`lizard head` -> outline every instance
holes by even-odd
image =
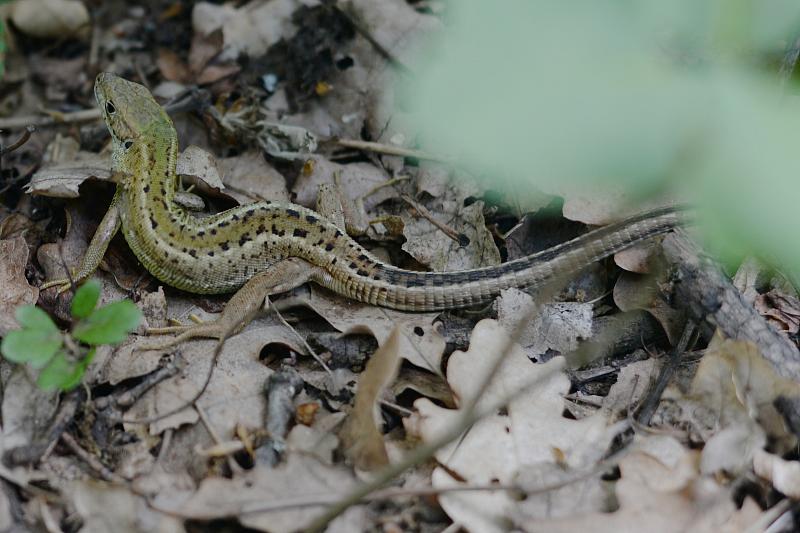
[[[148,139],[170,138],[175,135],[171,119],[144,86],[124,79],[111,73],[100,73],[96,79],[94,88],[95,96],[102,115],[112,138],[112,152],[115,166],[126,171],[128,155],[136,152],[138,143]]]

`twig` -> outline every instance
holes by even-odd
[[[669,359],[662,367],[655,385],[650,392],[642,404],[637,417],[638,423],[647,426],[656,410],[664,390],[674,374],[684,353],[689,349],[689,345],[697,329],[696,324],[690,320],[686,324],[679,340],[672,352]]]
[[[24,132],[16,142],[7,147],[2,147],[0,150],[0,157],[5,155],[16,150],[27,142],[30,138],[32,133],[36,132],[36,127],[33,125],[27,125]]]
[[[127,480],[116,474],[109,469],[104,465],[93,455],[84,450],[70,434],[65,432],[60,437],[61,441],[71,449],[73,453],[83,461],[98,475],[104,480],[119,483],[125,483]]]
[[[352,24],[356,31],[363,37],[375,48],[377,52],[389,62],[397,67],[407,74],[413,74],[413,70],[388,50],[384,45],[377,41],[364,25],[357,19],[355,15],[349,12],[336,3],[332,4],[325,2],[322,5],[335,10],[343,16]]]
[[[675,301],[685,307],[691,317],[699,322],[706,320],[718,328],[727,338],[750,341],[756,345],[764,358],[769,361],[780,375],[800,382],[800,351],[791,341],[771,327],[764,318],[743,297],[717,265],[700,251],[684,232],[677,231],[663,239],[664,257],[672,264],[677,273],[674,277]]]
[[[59,409],[45,437],[32,443],[7,450],[3,456],[3,462],[10,466],[26,465],[38,462],[50,447],[59,439],[73,419],[84,398],[84,393],[82,389],[76,389],[65,396]]]
[[[352,139],[335,138],[334,140],[339,146],[372,152],[411,158],[422,160],[428,160],[446,163],[451,163],[455,162],[455,158],[431,153],[419,150],[401,147],[382,143]]]
[[[205,413],[205,410],[195,403],[194,407],[198,413],[200,419],[204,426],[211,436],[215,444],[219,446],[223,442],[220,436],[210,421]],[[231,471],[234,475],[242,473],[243,469],[239,466],[229,453],[225,457]]]
[[[447,236],[463,247],[469,245],[470,241],[468,237],[462,233],[458,232],[446,225],[435,219],[431,213],[423,206],[414,201],[412,198],[405,194],[400,197],[418,212],[420,216],[421,216],[427,220],[441,231]]]
[[[188,408],[193,407],[195,403],[205,392],[211,380],[215,368],[225,342],[229,335],[227,335],[219,340],[214,352],[204,381],[200,389],[188,400],[181,405],[164,413],[150,417],[138,419],[131,419],[120,417],[115,421],[128,424],[151,424],[169,417]]]
[[[295,328],[290,325],[284,318],[279,311],[271,302],[268,296],[265,299],[267,304],[276,315],[283,325],[290,329],[301,342],[308,351],[311,356],[317,361],[330,376],[333,376],[333,372],[329,367],[313,349],[308,343],[304,337],[297,332]]]
[[[178,365],[172,363],[158,369],[144,377],[142,381],[132,388],[125,391],[117,396],[108,396],[98,398],[95,402],[95,406],[98,410],[102,410],[112,406],[119,408],[127,408],[131,406],[150,389],[159,383],[167,379],[176,375],[180,369]]]

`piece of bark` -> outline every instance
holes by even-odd
[[[663,239],[664,255],[675,271],[674,281],[675,303],[684,307],[693,318],[699,321],[706,320],[718,328],[728,338],[753,342],[780,375],[800,382],[800,351],[790,340],[771,327],[763,317],[744,298],[715,262],[699,250],[683,231],[678,231]]]

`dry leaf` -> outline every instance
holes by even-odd
[[[0,286],[2,290],[0,294],[0,337],[5,335],[9,331],[18,327],[14,316],[17,308],[22,305],[36,304],[39,294],[39,288],[30,286],[25,276],[25,270],[28,260],[29,250],[24,238],[19,236],[12,239],[0,240]]]
[[[181,519],[153,510],[145,499],[133,492],[130,488],[97,481],[83,481],[73,483],[70,490],[63,492],[73,503],[78,514],[83,521],[82,533],[103,533],[111,531],[122,533],[138,533],[142,531],[150,531],[156,533],[181,533],[185,531]]]
[[[797,334],[800,330],[800,299],[777,290],[772,290],[767,293],[760,295],[755,299],[755,306],[758,312],[779,330],[791,335]]]
[[[756,346],[749,342],[717,339],[709,346],[698,368],[690,390],[691,397],[702,403],[709,410],[708,419],[716,430],[737,425],[747,426],[753,421],[757,422],[771,439],[773,449],[786,450],[793,448],[797,438],[787,430],[782,417],[775,407],[774,402],[779,396],[796,397],[800,394],[800,384],[777,375],[772,367],[761,355]]]
[[[352,333],[367,333],[373,335],[381,346],[385,343],[396,326],[399,327],[399,353],[402,358],[419,367],[441,375],[441,360],[445,347],[445,340],[435,326],[434,321],[439,313],[406,313],[364,304],[335,295],[313,286],[310,292],[299,299],[316,312],[343,334]]]
[[[619,465],[622,478],[614,485],[619,508],[613,512],[574,513],[568,517],[518,524],[526,531],[543,531],[554,532],[591,531],[599,533],[622,533],[645,531],[659,533],[681,533],[687,531],[702,533],[737,533],[754,524],[761,516],[761,509],[748,498],[738,511],[733,503],[729,490],[721,486],[711,478],[701,478],[697,469],[697,454],[687,449],[670,437],[654,436],[636,440],[631,452],[622,458]]]
[[[296,203],[313,208],[316,202],[319,186],[323,184],[335,185],[334,175],[338,173],[340,179],[342,195],[353,200],[367,193],[388,181],[389,177],[384,170],[380,169],[369,163],[353,163],[345,165],[334,163],[319,155],[306,157],[304,165],[292,189]],[[364,206],[367,211],[371,210],[377,204],[398,195],[391,187],[383,187],[364,199]]]
[[[16,28],[31,36],[39,38],[62,38],[72,36],[86,36],[89,32],[89,13],[84,3],[78,0],[22,0],[14,3],[12,7],[11,18]]]
[[[440,223],[468,239],[468,243],[465,247],[462,242],[457,242],[424,217],[417,215],[403,214],[404,224],[403,233],[407,240],[401,247],[418,261],[436,271],[452,271],[499,265],[501,261],[500,254],[489,231],[486,227],[483,215],[483,202],[478,201],[466,206],[454,196],[437,199],[425,206],[434,218]]]
[[[197,402],[222,438],[231,438],[236,426],[262,427],[266,414],[266,400],[261,392],[272,371],[260,362],[260,352],[265,345],[278,342],[299,353],[304,353],[304,348],[298,344],[296,336],[283,325],[278,325],[266,318],[260,318],[251,323],[244,331],[226,340],[206,391]],[[182,348],[188,366],[178,375],[158,384],[147,392],[128,413],[130,418],[143,418],[157,416],[182,406],[197,393],[205,380],[217,342],[209,339],[185,343]],[[113,383],[155,368],[163,351],[132,352],[132,348],[120,349],[104,370],[104,376]],[[151,434],[157,434],[166,429],[197,421],[197,414],[191,406],[150,426]],[[144,339],[138,346],[146,346],[152,339]]]
[[[593,416],[578,420],[563,418],[564,396],[569,390],[569,381],[563,372],[564,358],[556,357],[543,364],[534,364],[527,358],[519,345],[513,343],[507,353],[502,352],[508,341],[508,334],[496,321],[486,319],[475,325],[468,352],[455,351],[448,361],[447,377],[459,405],[463,405],[478,392],[476,388],[498,357],[504,357],[500,371],[478,402],[478,409],[482,411],[507,403],[504,413],[485,416],[465,432],[463,436],[437,452],[436,458],[445,467],[436,469],[433,476],[433,485],[439,487],[459,486],[463,484],[481,485],[490,483],[511,484],[528,468],[541,469],[543,464],[557,465],[566,470],[589,468],[602,454],[613,435],[603,416]],[[499,491],[489,493],[447,492],[440,495],[440,503],[454,521],[469,526],[470,531],[505,531],[502,525],[517,504],[508,494]],[[418,413],[416,420],[407,422],[407,430],[420,435],[424,442],[432,441],[460,417],[458,410],[443,409],[424,398],[413,404]],[[558,501],[550,502],[549,511],[560,514],[573,507],[585,486],[559,494]],[[591,496],[585,503],[589,507],[598,503]],[[508,401],[509,395],[520,390],[525,391]],[[554,450],[559,450],[557,461]]]
[[[775,489],[784,494],[790,498],[796,499],[800,498],[800,462],[793,460],[785,460],[780,457],[762,450],[761,448],[754,451],[753,460],[753,468],[756,474],[772,483]]]
[[[289,196],[286,186],[286,179],[273,167],[267,163],[261,151],[251,150],[240,155],[218,160],[219,167],[223,177],[223,181],[229,189],[227,192],[243,204],[262,200],[281,201],[289,201]]]
[[[348,471],[326,465],[308,456],[293,454],[288,456],[286,463],[273,469],[260,465],[233,478],[210,477],[203,480],[198,490],[186,503],[176,510],[183,516],[199,520],[236,517],[243,526],[272,533],[290,533],[303,528],[327,508],[320,505],[279,508],[274,511],[257,512],[281,502],[291,503],[300,499],[312,501],[322,498],[329,502],[331,495],[342,494],[354,486],[355,480]],[[340,517],[331,527],[347,517]],[[361,530],[360,526],[352,531]]]
[[[359,378],[357,391],[353,407],[340,435],[345,453],[358,470],[375,471],[389,463],[380,426],[380,401],[382,393],[395,380],[401,361],[399,355],[400,337],[399,328],[396,327],[383,344],[371,357]]]
[[[238,8],[228,4],[218,5],[207,2],[199,2],[195,4],[192,13],[192,24],[195,31],[207,36],[217,30],[222,29],[224,48],[223,59],[235,59],[242,53],[254,58],[265,53],[269,47],[281,40],[290,38],[297,29],[290,23],[290,17],[297,7],[296,0],[275,0],[277,1],[250,3]]]
[[[667,303],[657,287],[658,280],[651,276],[645,276],[637,274],[623,273],[618,279],[614,286],[613,293],[614,303],[624,312],[641,309],[647,311],[659,322],[666,333],[671,344],[677,344],[686,322],[686,314],[681,310],[675,309]]]

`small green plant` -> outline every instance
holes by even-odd
[[[79,288],[76,292],[71,305],[71,313],[74,320],[72,332],[62,332],[44,311],[32,305],[22,306],[17,309],[16,318],[22,328],[8,333],[0,345],[0,353],[8,360],[15,363],[26,363],[36,369],[41,369],[37,382],[40,387],[47,390],[55,389],[70,390],[79,384],[99,345],[120,343],[139,325],[142,316],[140,310],[129,300],[123,300],[95,309],[100,295],[100,283],[91,280]]]

